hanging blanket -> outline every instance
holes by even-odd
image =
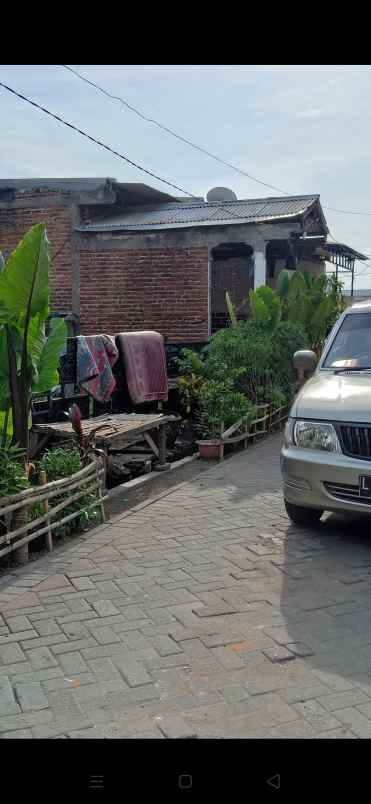
[[[168,386],[166,360],[163,336],[155,331],[143,331],[141,332],[125,332],[116,336],[116,340],[119,344],[125,367],[126,377],[129,393],[134,404],[141,404],[151,401],[168,401]]]
[[[107,402],[110,398],[116,386],[116,381],[112,372],[112,367],[116,362],[118,358],[118,351],[112,337],[104,335],[82,336],[77,336],[77,383],[95,399],[99,402]]]

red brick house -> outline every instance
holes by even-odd
[[[318,273],[324,270],[326,255],[324,251],[328,230],[318,195],[244,200],[237,200],[232,192],[219,187],[209,193],[206,200],[191,198],[179,199],[143,184],[123,183],[110,179],[83,178],[79,179],[0,179],[0,249],[6,257],[31,225],[45,220],[52,247],[52,303],[54,312],[64,314],[75,313],[82,334],[142,329],[156,329],[165,336],[169,344],[200,343],[226,322],[225,291],[229,292],[238,305],[247,297],[249,290],[262,284],[273,285],[281,267],[302,268]],[[349,264],[365,257],[350,250]]]

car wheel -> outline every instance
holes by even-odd
[[[323,514],[323,510],[311,508],[301,507],[292,504],[285,500],[285,505],[286,511],[289,517],[295,524],[302,525],[308,525],[313,524],[319,520]]]

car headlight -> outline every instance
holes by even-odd
[[[328,423],[289,419],[286,426],[285,435],[285,440],[286,446],[293,446],[304,449],[313,449],[323,451],[340,453],[342,451],[340,445],[335,429],[332,424]]]

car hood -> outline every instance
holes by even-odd
[[[331,372],[318,372],[304,385],[296,398],[291,411],[291,415],[297,418],[304,418],[328,420],[332,421],[363,422],[371,423],[371,374],[337,375]]]

